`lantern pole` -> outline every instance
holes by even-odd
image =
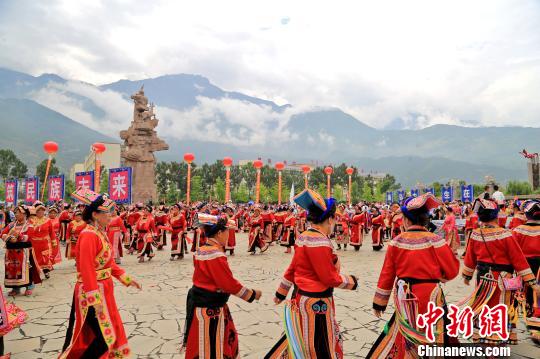
[[[41,197],[41,201],[44,201],[45,191],[46,188],[51,165],[54,154],[58,151],[58,144],[52,141],[48,141],[43,144],[44,151],[48,154],[48,158],[45,175],[42,191]]]
[[[230,200],[230,166],[226,166],[226,179],[225,183],[226,185],[225,202],[229,202]]]
[[[41,200],[43,203],[44,199],[45,191],[47,186],[48,178],[49,173],[52,160],[53,156],[52,154],[48,154],[48,158],[45,175],[44,182],[42,190]]]
[[[262,169],[258,168],[256,170],[257,175],[256,180],[256,203],[258,204],[260,200],[260,184],[261,174],[261,170]]]
[[[190,205],[191,185],[191,163],[193,162],[195,158],[193,154],[191,153],[185,153],[184,156],[184,160],[187,164],[187,169],[186,198],[186,205],[188,206]]]
[[[305,189],[308,189],[308,173],[306,172],[305,171],[304,175]]]
[[[187,164],[187,180],[186,199],[186,203],[188,207],[190,204],[190,198],[191,172],[191,164],[189,161]]]
[[[280,169],[278,172],[278,205],[281,205],[282,197],[282,173]]]
[[[349,207],[351,205],[352,185],[352,175],[349,175],[348,178],[348,203]]]
[[[327,173],[327,198],[330,198],[331,196],[331,182],[330,175],[331,177],[330,173]]]

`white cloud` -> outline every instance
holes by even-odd
[[[122,78],[137,79],[169,73],[195,73],[204,75],[223,88],[302,107],[324,106],[341,108],[372,126],[382,127],[399,117],[416,127],[439,123],[497,125],[537,125],[540,110],[536,96],[540,85],[540,3],[534,0],[514,2],[496,1],[344,1],[330,3],[326,1],[212,1],[180,2],[171,0],[149,1],[110,0],[106,1],[51,1],[46,4],[29,0],[0,3],[0,65],[35,74],[50,72],[93,83],[106,83]],[[182,115],[198,117],[197,111],[237,113],[237,125],[251,129],[248,115],[253,111],[264,118],[268,117],[264,109],[249,109],[239,103],[226,101]],[[239,135],[243,141],[261,142],[260,132],[251,136]],[[71,102],[63,99],[64,106]]]

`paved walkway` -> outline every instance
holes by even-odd
[[[191,285],[192,265],[191,254],[183,261],[169,262],[169,249],[157,253],[153,261],[141,264],[137,263],[135,256],[123,257],[123,268],[142,283],[144,291],[123,287],[119,282],[116,288],[116,296],[134,358],[183,358],[178,353],[185,315],[185,299],[187,291]],[[263,255],[250,256],[246,252],[248,238],[242,233],[238,239],[237,255],[228,259],[234,275],[245,285],[263,290],[263,296],[259,302],[250,304],[232,296],[229,303],[239,334],[241,358],[261,359],[282,333],[281,312],[283,307],[272,304],[273,294],[282,274],[292,256],[283,253],[283,248],[274,245]],[[75,276],[75,270],[73,261],[63,261],[52,274],[51,278],[36,288],[32,297],[17,297],[14,301],[30,315],[29,323],[7,335],[5,342],[6,352],[12,352],[15,359],[56,358],[63,344],[67,325]],[[343,273],[356,274],[360,280],[360,287],[358,291],[335,290],[337,318],[345,339],[344,346],[346,358],[365,357],[385,322],[374,317],[371,311],[371,301],[386,251],[373,252],[368,243],[358,253],[351,250],[340,252]],[[521,345],[512,347],[515,358],[537,358],[540,351],[526,336],[523,324],[519,324]],[[445,291],[449,302],[456,302],[472,290],[457,279],[445,285]],[[393,310],[390,308],[383,318],[388,319]]]

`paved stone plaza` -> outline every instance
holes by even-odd
[[[138,264],[135,256],[123,257],[123,267],[143,285],[143,291],[124,287],[117,282],[116,297],[135,358],[183,358],[178,354],[184,323],[186,293],[191,285],[192,265],[191,254],[183,261],[169,262],[169,248],[158,253],[150,263]],[[232,296],[229,303],[239,334],[241,358],[262,358],[282,333],[282,306],[275,306],[272,301],[274,292],[282,273],[288,264],[291,256],[283,253],[284,249],[275,245],[262,255],[251,256],[246,252],[247,244],[247,235],[240,234],[238,240],[237,255],[228,259],[233,272],[245,286],[262,289],[263,295],[260,301],[250,304]],[[16,297],[15,302],[29,314],[30,319],[28,323],[6,336],[6,352],[12,352],[14,359],[56,358],[63,344],[69,313],[75,276],[74,261],[63,261],[52,274],[51,278],[36,288],[32,297]],[[337,318],[345,338],[344,349],[347,358],[365,357],[385,322],[376,318],[371,312],[371,302],[379,272],[383,262],[385,251],[373,252],[368,242],[358,253],[351,250],[339,252],[342,263],[342,272],[359,276],[360,287],[358,291],[335,290]],[[520,324],[520,339],[524,339],[520,345],[513,347],[514,358],[537,358],[540,351],[526,336],[523,324]],[[449,302],[455,302],[471,291],[473,287],[466,287],[459,278],[445,285],[445,291]],[[392,312],[390,308],[383,318],[387,320]]]

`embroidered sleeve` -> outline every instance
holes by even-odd
[[[254,290],[244,287],[242,287],[239,292],[233,294],[238,297],[240,297],[239,298],[251,303],[255,298],[256,293],[255,292]]]
[[[275,295],[278,299],[283,300],[287,297],[289,291],[293,284],[292,282],[284,278],[282,278],[282,280],[279,285],[276,291]]]
[[[128,275],[125,273],[123,273],[123,274],[119,276],[118,280],[123,284],[126,286],[129,286],[131,284],[132,280],[132,278]]]

